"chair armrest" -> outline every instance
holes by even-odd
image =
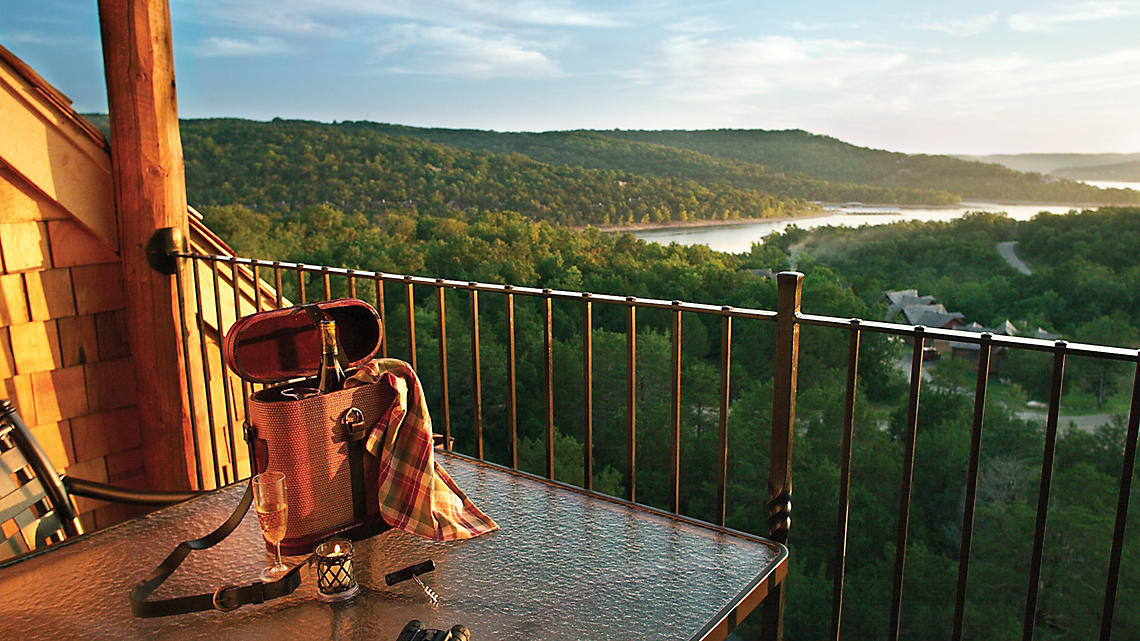
[[[64,475],[62,481],[67,490],[73,495],[119,503],[139,505],[160,506],[167,505],[179,502],[208,493],[204,491],[162,491],[127,488]]]

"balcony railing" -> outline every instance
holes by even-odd
[[[207,488],[249,476],[249,457],[239,442],[251,386],[227,372],[218,344],[234,318],[256,311],[344,296],[361,297],[374,303],[386,328],[380,355],[406,359],[420,372],[428,389],[434,387],[432,414],[449,447],[459,431],[458,447],[466,454],[520,468],[520,391],[541,418],[544,450],[542,475],[555,479],[556,407],[565,388],[580,389],[581,479],[559,478],[590,489],[596,481],[595,389],[624,403],[623,486],[625,499],[654,501],[675,513],[686,513],[682,479],[682,434],[694,417],[682,411],[683,321],[692,316],[721,329],[715,410],[701,411],[701,421],[716,414],[716,505],[692,516],[725,525],[732,502],[729,495],[729,409],[733,394],[733,359],[742,357],[733,335],[748,324],[747,359],[769,358],[772,366],[771,424],[768,447],[767,537],[789,544],[793,459],[801,328],[820,328],[845,335],[847,368],[843,401],[842,434],[832,569],[831,638],[839,639],[843,614],[856,411],[862,345],[871,337],[909,341],[908,399],[902,433],[902,460],[887,637],[900,638],[920,406],[926,348],[939,340],[977,346],[968,470],[964,491],[951,639],[962,639],[987,401],[994,355],[1000,350],[1039,352],[1051,356],[1050,385],[1036,503],[1036,516],[1025,591],[1022,638],[1029,641],[1038,631],[1040,590],[1066,363],[1071,357],[1087,357],[1102,362],[1140,363],[1137,350],[807,314],[801,312],[802,275],[784,272],[778,276],[778,303],[775,311],[433,278],[234,257],[183,254],[192,264],[192,280],[178,278],[180,298],[194,303],[180,312],[204,340],[184,347],[191,396],[204,395],[205,414],[194,416],[194,443],[199,485]],[[1140,377],[1135,375],[1101,607],[1099,639],[1111,638],[1140,422]],[[669,335],[667,389],[644,390],[640,383],[638,330],[650,315],[650,323]],[[645,394],[668,396],[668,442],[639,445],[639,403]],[[610,334],[624,334],[624,380],[596,377],[594,340],[603,325]],[[667,495],[645,498],[638,488],[639,452],[668,448]],[[490,367],[480,321],[492,313],[504,334],[494,348],[502,398],[487,399],[482,376]],[[556,376],[555,327],[580,339],[580,382]],[[771,640],[782,636],[785,591],[780,588],[765,602],[763,636]],[[541,348],[520,360],[518,311],[525,300],[528,310],[524,326],[541,334]],[[457,375],[450,367],[458,333],[466,334],[465,359],[471,368]],[[467,323],[461,333],[448,326],[449,304],[463,310]],[[451,393],[460,379],[471,406],[459,410]],[[506,443],[505,451],[490,453],[484,448],[488,435]],[[417,312],[434,312],[434,327],[417,327]],[[424,342],[431,343],[437,359],[424,360]],[[487,422],[488,400],[494,406],[495,420]],[[796,561],[795,538],[790,543],[792,564]],[[489,433],[491,422],[506,435]]]

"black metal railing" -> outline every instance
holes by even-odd
[[[868,335],[894,336],[912,343],[903,441],[903,456],[887,634],[893,640],[899,637],[915,468],[915,452],[926,346],[935,341],[954,341],[978,346],[969,460],[962,513],[952,638],[961,640],[973,538],[983,430],[993,354],[999,349],[1024,350],[1052,355],[1051,380],[1023,621],[1023,639],[1033,639],[1038,622],[1037,609],[1066,359],[1077,356],[1139,364],[1138,350],[807,314],[801,313],[802,275],[790,271],[779,275],[777,311],[454,280],[224,256],[183,254],[193,268],[178,277],[185,340],[190,341],[193,328],[202,339],[196,345],[186,344],[186,369],[192,406],[203,408],[192,421],[199,487],[217,486],[249,475],[249,463],[237,441],[250,385],[227,372],[218,344],[234,319],[256,311],[340,296],[364,297],[374,303],[387,331],[402,324],[404,352],[390,354],[391,334],[384,337],[379,354],[404,357],[417,369],[417,312],[433,306],[437,323],[431,336],[438,354],[438,379],[439,407],[434,409],[448,448],[452,442],[452,378],[449,369],[448,299],[465,293],[471,369],[470,454],[484,459],[486,435],[480,315],[488,309],[483,295],[499,296],[503,328],[505,399],[501,400],[507,438],[506,465],[519,468],[519,385],[516,304],[524,298],[538,301],[542,342],[538,390],[530,379],[522,383],[526,393],[541,398],[545,446],[544,475],[555,478],[555,428],[554,304],[579,306],[581,343],[583,475],[577,484],[590,489],[594,482],[594,338],[599,316],[605,311],[607,327],[622,326],[625,336],[625,499],[638,502],[638,311],[663,310],[670,341],[668,389],[653,392],[669,396],[669,443],[653,444],[669,450],[669,488],[666,509],[681,512],[682,320],[691,315],[720,320],[715,521],[724,526],[728,504],[729,403],[731,398],[735,323],[766,323],[775,330],[770,357],[773,371],[768,480],[768,537],[787,544],[789,538],[800,328],[818,327],[847,333],[847,369],[844,395],[831,614],[831,638],[839,640],[843,614],[855,422],[861,346]],[[1102,605],[1100,639],[1111,638],[1140,420],[1140,376],[1136,377],[1128,416],[1115,520]],[[781,637],[785,596],[781,586],[765,601],[764,638]],[[402,301],[404,318],[390,324],[387,301]]]

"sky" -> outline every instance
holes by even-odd
[[[597,0],[170,0],[179,108],[181,117],[297,118],[323,121],[368,120],[417,126],[526,131],[577,129],[802,129],[868,147],[913,153],[1140,153],[1140,0],[925,1]],[[106,112],[96,0],[0,0],[0,42],[72,99],[80,112]]]

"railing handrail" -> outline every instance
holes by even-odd
[[[450,289],[530,296],[576,301],[586,298],[594,302],[672,310],[738,318],[776,320],[778,312],[762,309],[640,297],[480,282],[317,265],[284,261],[273,261],[243,257],[182,252],[176,257],[249,266],[255,266],[330,275],[441,287]],[[1006,347],[1051,353],[1060,347],[1073,356],[1089,356],[1121,361],[1140,362],[1140,350],[1128,348],[999,334],[987,331],[980,332],[852,318],[802,313],[796,313],[795,323],[802,325],[847,329],[857,320],[863,330],[900,336],[912,337],[921,331],[927,339],[946,340],[980,345],[986,340],[994,347]]]

